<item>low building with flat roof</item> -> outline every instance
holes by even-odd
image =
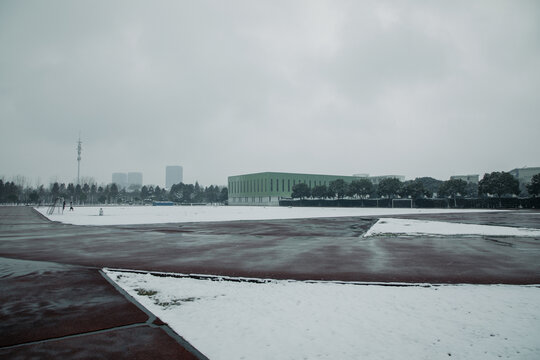
[[[402,182],[405,181],[405,176],[399,175],[383,175],[379,176],[371,176],[367,178],[375,185],[378,185],[382,180],[387,179],[393,179],[391,178],[397,179]]]
[[[519,181],[520,188],[521,194],[529,194],[525,186],[532,181],[532,177],[537,174],[540,174],[540,167],[525,167],[521,168],[516,168],[508,172]]]
[[[468,183],[478,184],[479,182],[479,175],[475,174],[471,175],[455,175],[450,177],[451,180],[462,180]]]
[[[353,176],[325,175],[313,174],[273,172],[257,173],[233,176],[228,177],[228,192],[229,205],[257,205],[266,206],[270,205],[279,206],[279,200],[283,198],[291,198],[292,190],[293,186],[300,183],[306,183],[311,189],[318,185],[324,185],[329,186],[329,182],[339,179],[349,182],[357,178]]]
[[[354,176],[332,175],[276,172],[262,172],[228,177],[228,193],[229,205],[242,205],[279,206],[279,199],[291,198],[293,186],[300,183],[305,183],[311,190],[316,186],[324,185],[328,187],[330,182],[341,179],[348,183],[364,177],[365,176]],[[405,176],[395,175],[386,176],[366,177],[376,184],[383,178],[397,178],[402,182]]]

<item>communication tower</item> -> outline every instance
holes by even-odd
[[[80,184],[80,165],[81,157],[82,143],[79,134],[79,138],[77,147],[77,151],[78,157],[77,155],[78,166],[77,183],[79,186]]]

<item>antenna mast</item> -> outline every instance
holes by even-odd
[[[79,137],[77,149],[78,157],[77,155],[78,166],[77,183],[79,186],[80,184],[80,165],[81,157],[82,143],[80,138],[80,134],[79,133]]]

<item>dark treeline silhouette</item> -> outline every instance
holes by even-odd
[[[160,187],[151,185],[137,186],[130,186],[126,188],[120,188],[114,183],[106,185],[89,184],[77,185],[54,182],[47,188],[42,185],[36,187],[17,185],[13,182],[5,182],[0,178],[0,203],[9,204],[51,204],[57,199],[63,198],[67,201],[72,201],[76,204],[138,204],[151,203],[155,201],[171,201],[177,203],[224,203],[227,199],[227,188],[213,185],[206,187],[201,187],[198,183],[192,184],[177,184],[172,186],[170,191]]]
[[[396,178],[384,178],[377,184],[373,184],[368,178],[358,179],[348,183],[341,179],[330,182],[328,186],[324,185],[315,186],[311,188],[306,183],[300,183],[293,186],[291,195],[292,199],[308,200],[306,199],[317,200],[316,206],[323,206],[321,200],[333,201],[332,204],[338,204],[333,200],[352,200],[385,199],[411,199],[412,206],[424,206],[433,203],[435,197],[445,200],[436,206],[443,204],[456,207],[474,203],[470,201],[464,203],[463,199],[483,199],[494,198],[498,199],[499,207],[503,206],[502,198],[515,197],[520,196],[519,181],[508,172],[493,172],[485,175],[478,183],[469,183],[460,179],[452,179],[443,181],[428,177],[417,178],[413,180],[403,182]],[[539,195],[540,189],[540,174],[536,174],[526,187],[529,193],[520,195],[529,196],[533,198]],[[379,202],[357,201],[353,203],[362,206],[377,206],[392,202]],[[482,201],[477,201],[473,204],[492,204],[492,202]],[[339,206],[354,206],[341,201]],[[284,205],[291,205],[291,201],[284,201]],[[433,199],[433,201],[421,201],[427,199]],[[307,205],[309,201],[300,202]]]
[[[359,199],[382,198],[408,198],[412,199],[425,198],[431,198],[438,195],[443,196],[457,195],[464,196],[476,196],[478,191],[476,186],[472,187],[462,180],[456,180],[442,181],[431,178],[419,178],[412,180],[403,182],[396,178],[386,178],[382,180],[377,184],[373,184],[368,178],[362,178],[348,183],[342,179],[338,179],[330,182],[328,186],[324,185],[315,186],[311,189],[304,183],[300,183],[293,186],[291,197],[303,199],[311,198],[315,199]]]
[[[172,185],[167,197],[168,200],[178,203],[223,203],[227,201],[228,197],[228,189],[225,187],[220,187],[212,185],[203,189],[197,182],[194,185],[181,183]]]
[[[476,184],[457,179],[442,181],[427,176],[403,182],[395,178],[387,178],[374,185],[369,179],[360,178],[349,183],[341,179],[330,182],[328,186],[324,185],[310,187],[304,183],[293,185],[291,198],[296,199],[312,199],[325,200],[338,199],[360,200],[376,199],[411,199],[414,206],[430,206],[431,202],[421,201],[436,197],[455,207],[473,202],[464,199],[498,199],[498,204],[503,207],[508,202],[501,199],[518,196],[536,198],[540,193],[540,174],[535,175],[526,187],[528,194],[520,194],[519,182],[509,172],[494,172],[487,174]],[[77,185],[54,182],[47,187],[41,185],[34,187],[17,184],[13,181],[7,182],[0,178],[0,204],[49,204],[60,198],[79,204],[142,204],[157,201],[169,201],[180,204],[195,203],[226,203],[228,196],[228,188],[212,185],[204,188],[198,184],[174,184],[169,191],[158,186],[146,185],[141,187],[132,185],[127,188],[120,188],[114,183],[106,185],[89,184]],[[488,203],[484,200],[475,203]]]

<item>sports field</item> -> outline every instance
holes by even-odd
[[[158,317],[177,333],[184,348],[195,347],[195,358],[227,359],[234,358],[373,358],[498,358],[530,359],[539,357],[540,319],[540,213],[532,211],[483,212],[421,211],[409,209],[315,209],[302,213],[303,209],[218,207],[126,208],[104,208],[104,216],[98,216],[99,208],[77,208],[71,213],[57,214],[51,218],[81,225],[50,222],[31,210],[2,208],[2,230],[0,246],[4,284],[14,291],[24,289],[24,280],[46,276],[54,283],[54,270],[42,272],[43,267],[61,268],[65,278],[105,268],[104,273],[149,313]],[[19,324],[11,341],[20,345],[4,347],[0,351],[27,351],[36,347],[27,343],[24,326]],[[16,298],[10,298],[3,306],[16,303],[24,308]],[[13,324],[18,314],[11,314],[6,324]],[[144,321],[136,327],[141,331],[149,327]],[[66,281],[67,290],[75,285]],[[97,220],[108,223],[99,226]]]

